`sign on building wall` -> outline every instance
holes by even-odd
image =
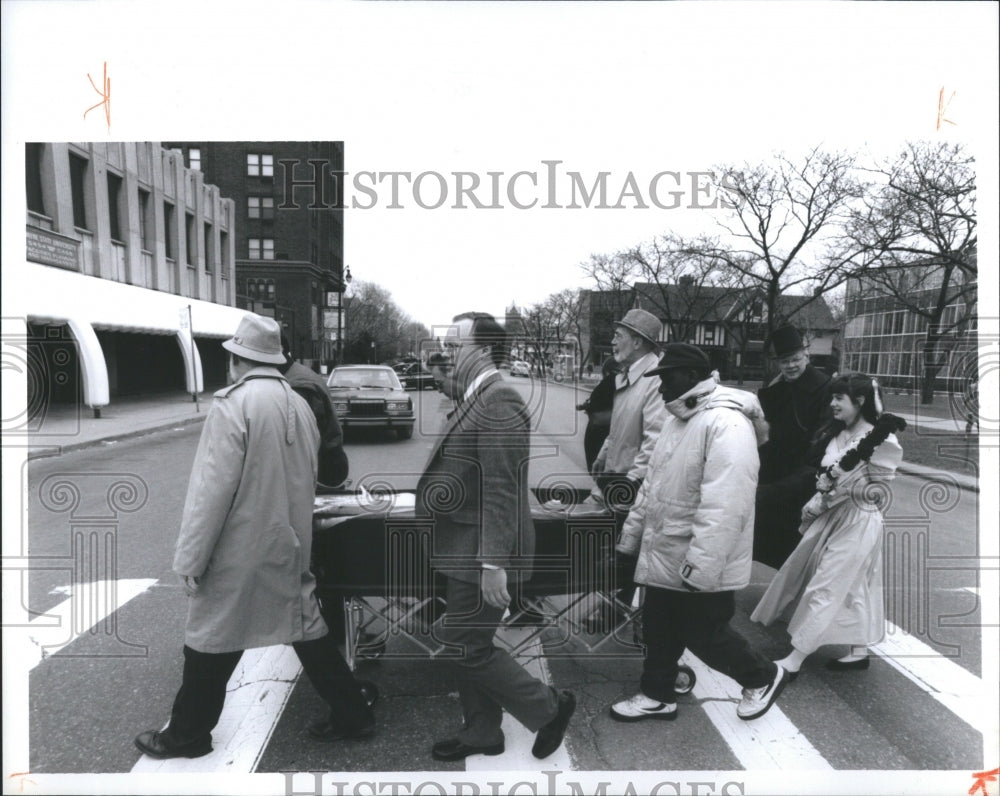
[[[26,236],[27,244],[26,258],[31,261],[77,271],[79,270],[79,241],[74,240],[40,228],[28,227]]]

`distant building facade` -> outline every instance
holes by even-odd
[[[895,270],[898,274],[895,291],[884,287],[885,278],[860,277],[848,280],[846,295],[846,321],[844,331],[844,367],[877,377],[884,386],[907,391],[918,391],[925,373],[929,320],[926,313],[942,298],[942,270],[934,266],[915,266]],[[939,328],[940,340],[933,355],[941,365],[935,374],[933,390],[937,391],[962,392],[971,374],[975,372],[975,357],[977,325],[975,310],[977,295],[975,289],[958,291],[948,300],[946,290]]]
[[[589,355],[587,360],[597,368],[611,355],[611,338],[614,322],[632,307],[639,307],[657,316],[663,324],[659,342],[687,342],[698,346],[708,355],[712,365],[724,380],[761,380],[768,371],[765,344],[768,322],[765,302],[758,291],[732,289],[682,282],[668,285],[637,283],[631,288],[618,291],[587,291],[583,348]],[[802,331],[814,365],[832,373],[840,366],[839,325],[822,296],[783,295],[778,300],[778,313]]]
[[[154,142],[31,143],[25,144],[26,216],[26,255],[24,291],[27,357],[37,372],[29,381],[29,407],[40,407],[52,402],[81,402],[99,412],[113,397],[173,390],[193,391],[225,384],[227,359],[220,343],[232,334],[244,313],[236,308],[234,205],[197,170],[186,168],[181,158]]]
[[[342,142],[169,142],[164,145],[176,149],[191,169],[198,169],[235,204],[235,259],[237,306],[277,319],[291,343],[293,355],[311,364],[332,362],[338,354],[337,338],[344,326],[332,315],[340,312],[344,286],[344,234],[342,196],[334,172],[344,172],[344,146]]]

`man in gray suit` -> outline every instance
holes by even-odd
[[[560,747],[576,701],[571,691],[559,692],[532,676],[505,651],[493,644],[496,631],[511,598],[509,588],[530,577],[535,539],[528,498],[529,416],[521,396],[503,381],[497,367],[506,357],[506,333],[490,314],[468,313],[456,317],[445,342],[454,357],[444,390],[459,403],[445,427],[417,486],[418,515],[433,518],[430,555],[432,569],[445,577],[447,609],[439,639],[462,652],[453,662],[464,716],[463,726],[454,736],[433,745],[433,758],[452,762],[473,754],[500,755],[505,749],[501,725],[503,709],[537,735],[532,752],[541,760]]]

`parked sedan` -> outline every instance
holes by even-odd
[[[328,378],[327,385],[340,423],[343,428],[384,428],[394,431],[400,439],[409,439],[412,435],[415,420],[412,401],[406,394],[395,372],[389,366],[365,365],[350,365],[334,368]]]
[[[392,366],[405,390],[413,389],[418,390],[431,389],[435,389],[435,383],[433,375],[419,362],[400,363],[399,365]]]

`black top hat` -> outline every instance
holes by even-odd
[[[788,355],[800,350],[804,349],[805,345],[801,335],[797,329],[791,325],[784,325],[775,329],[772,334],[771,342],[775,356],[780,358]]]

